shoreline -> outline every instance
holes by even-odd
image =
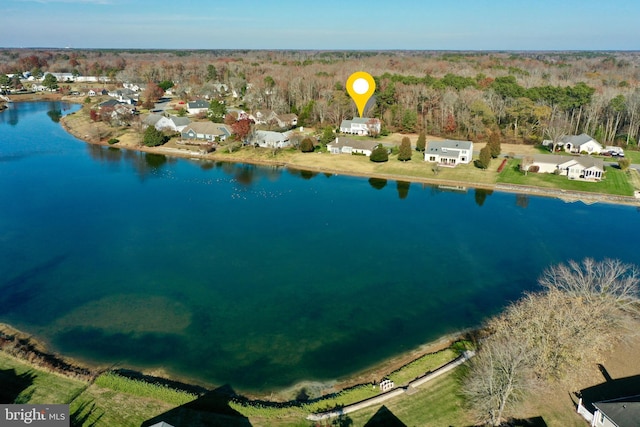
[[[35,368],[66,377],[92,383],[100,375],[109,371],[126,371],[132,377],[155,383],[173,384],[172,388],[183,390],[196,389],[203,391],[212,391],[222,385],[198,381],[197,378],[174,375],[162,368],[142,368],[116,364],[106,365],[76,359],[49,350],[45,344],[35,336],[24,331],[15,328],[9,324],[0,321],[0,352]],[[302,379],[286,387],[261,391],[236,389],[237,395],[250,400],[265,401],[276,403],[284,403],[295,401],[300,389],[313,390],[322,390],[319,399],[352,387],[377,381],[424,356],[444,350],[460,340],[468,340],[475,330],[470,329],[463,331],[447,334],[374,364],[361,370],[339,378],[323,380],[314,380]]]
[[[113,148],[136,151],[179,158],[204,161],[238,163],[282,167],[294,170],[302,170],[313,172],[364,178],[374,178],[423,184],[481,189],[517,194],[530,195],[560,199],[566,203],[581,202],[588,205],[598,202],[612,204],[632,206],[640,206],[640,199],[634,197],[593,192],[586,192],[513,184],[487,183],[452,180],[375,172],[375,171],[360,172],[341,168],[322,167],[314,166],[313,162],[300,164],[283,159],[279,159],[250,158],[229,154],[215,152],[204,154],[184,148],[166,146],[148,147],[130,141],[109,145],[106,140],[92,140],[88,135],[69,125],[68,118],[79,112],[63,115],[59,123],[66,132],[85,143]],[[35,93],[21,96],[17,99],[12,99],[13,102],[33,102],[57,100],[81,105],[80,110],[84,108],[82,101],[76,97],[67,97],[56,94]],[[131,132],[124,132],[125,136]]]

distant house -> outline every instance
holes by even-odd
[[[204,100],[195,100],[197,101],[192,101],[187,103],[187,110],[188,114],[194,115],[199,114],[204,112],[208,112],[209,108],[209,102]]]
[[[566,176],[571,179],[590,181],[600,181],[604,174],[604,164],[601,159],[584,156],[566,156],[546,154],[539,154],[532,156],[533,160],[532,164],[527,167],[527,171],[534,171],[542,173],[554,173],[560,175]]]
[[[291,145],[290,139],[290,132],[277,132],[261,130],[256,130],[250,139],[249,143],[262,147],[267,148],[283,148],[287,147]]]
[[[139,94],[130,89],[124,88],[119,89],[115,89],[108,92],[108,95],[116,99],[121,102],[134,105],[136,104],[139,98]]]
[[[381,130],[381,123],[379,119],[375,118],[354,118],[351,120],[343,120],[340,125],[340,132],[350,134],[358,135],[362,135],[379,134]]]
[[[473,142],[469,141],[447,140],[443,140],[441,141],[429,141],[424,154],[424,160],[428,162],[434,162],[444,166],[454,167],[458,164],[467,164],[471,162],[473,153]]]
[[[567,152],[574,153],[599,154],[603,151],[603,146],[597,141],[587,134],[584,133],[579,135],[567,135],[561,138],[557,145],[565,151]],[[553,145],[553,141],[549,140],[544,140],[542,145],[549,146]]]
[[[253,121],[256,125],[262,124],[266,125],[275,123],[276,121],[277,115],[274,111],[270,110],[257,110],[249,115],[249,119]]]
[[[185,117],[169,116],[169,117],[158,114],[149,114],[142,122],[148,126],[153,126],[159,130],[166,130],[176,132],[181,132],[185,127],[191,123],[190,119]]]
[[[380,143],[376,141],[364,140],[353,140],[346,138],[336,138],[334,142],[327,144],[327,148],[331,154],[363,154],[366,156],[370,156],[372,152]]]
[[[105,89],[89,89],[88,94],[88,96],[95,96],[108,95],[108,91]]]
[[[199,140],[212,142],[217,141],[223,141],[232,134],[226,125],[207,121],[205,122],[193,122],[186,126],[181,132],[182,139],[189,140]]]
[[[292,113],[288,114],[280,114],[276,116],[276,120],[279,127],[284,129],[285,128],[291,128],[297,126],[298,120],[298,116],[295,114]]]

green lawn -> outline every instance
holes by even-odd
[[[46,404],[59,404],[68,403],[87,386],[86,382],[72,379],[56,374],[36,369],[27,364],[0,351],[0,402]]]
[[[599,182],[590,182],[574,180],[569,180],[566,176],[562,176],[546,173],[528,173],[526,175],[519,170],[520,159],[511,159],[498,177],[497,182],[507,184],[526,185],[547,188],[553,188],[572,191],[577,191],[610,194],[617,195],[632,196],[634,189],[630,182],[626,173],[617,168],[608,166],[605,167],[605,178]]]

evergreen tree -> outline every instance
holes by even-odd
[[[388,161],[388,150],[384,147],[382,145],[378,145],[372,152],[371,156],[370,157],[370,161],[377,162],[384,162]]]
[[[424,152],[426,149],[426,136],[424,130],[422,130],[419,135],[416,144],[416,150],[420,152]]]
[[[330,127],[325,127],[321,136],[319,140],[321,144],[326,145],[330,143],[334,140],[335,140],[335,135],[332,128]]]
[[[146,146],[153,147],[158,146],[163,144],[167,141],[167,137],[160,131],[153,126],[149,126],[144,130],[143,140],[143,144]]]
[[[403,137],[399,148],[398,159],[398,160],[402,161],[406,161],[411,160],[412,152],[410,139],[407,137]]]
[[[493,131],[489,137],[488,145],[490,148],[491,157],[496,158],[500,155],[501,151],[501,146],[500,135],[498,130],[494,131]]]
[[[208,113],[211,120],[215,123],[223,123],[226,113],[227,113],[226,106],[224,103],[214,99],[210,103]]]
[[[476,166],[482,169],[487,169],[489,166],[491,159],[491,149],[489,145],[488,144],[480,150],[479,157],[476,161]]]

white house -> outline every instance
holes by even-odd
[[[534,171],[542,173],[554,173],[560,175],[566,176],[570,179],[576,179],[590,181],[600,181],[604,174],[604,164],[601,159],[584,156],[571,157],[558,155],[537,154],[532,156],[533,162],[527,166],[527,171]]]
[[[158,114],[149,114],[142,122],[148,126],[153,126],[159,130],[169,130],[175,132],[181,132],[186,126],[190,124],[191,120],[185,117],[169,116],[169,117]]]
[[[199,140],[212,142],[217,141],[223,141],[232,134],[225,124],[214,123],[210,121],[205,122],[193,122],[186,126],[181,132],[181,138],[188,140]]]
[[[584,133],[579,135],[567,135],[561,138],[558,144],[558,146],[571,153],[577,153],[598,154],[603,151],[603,146],[589,135]],[[553,144],[553,140],[544,140],[542,145],[549,146]]]
[[[588,421],[591,427],[614,427],[637,426],[640,419],[640,395],[596,402],[590,404],[594,409],[593,413],[584,405],[582,399],[580,399],[577,408],[577,412]]]
[[[379,134],[381,130],[381,123],[379,119],[375,118],[354,118],[351,120],[343,120],[340,125],[340,132],[349,134],[362,135],[368,135],[374,133]]]
[[[270,110],[257,110],[249,115],[249,119],[253,121],[256,124],[270,124],[271,122],[275,122],[277,115],[274,111]]]
[[[366,156],[370,156],[372,152],[380,143],[376,141],[360,140],[352,140],[345,138],[336,138],[334,142],[327,144],[327,148],[331,154],[362,154]]]
[[[208,112],[210,103],[204,100],[195,100],[197,101],[192,101],[187,103],[187,110],[188,114],[194,115],[199,114],[203,112]]]
[[[445,140],[440,141],[428,141],[424,156],[424,160],[428,162],[435,162],[441,165],[446,166],[454,167],[458,164],[467,164],[471,162],[473,153],[473,142],[469,141]]]
[[[290,139],[290,132],[286,132],[282,133],[278,132],[261,130],[256,130],[250,139],[250,143],[261,147],[268,148],[283,148],[287,147],[291,145]]]

